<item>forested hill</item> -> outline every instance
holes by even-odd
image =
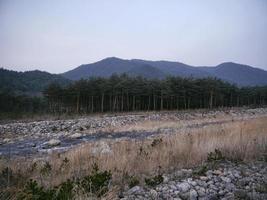
[[[56,83],[62,86],[64,86],[70,83],[71,81],[59,75],[51,74],[46,72],[35,70],[36,71],[19,72],[8,70],[1,68],[0,69],[0,93],[8,93],[20,95],[20,94],[24,94],[32,96],[33,95],[40,95],[45,88],[52,83]]]
[[[114,57],[110,57],[94,63],[89,64],[85,64],[64,73],[62,75],[67,78],[73,80],[86,79],[90,77],[110,77],[113,73],[120,74],[126,73],[131,76],[140,75],[147,78],[164,78],[168,76],[190,77],[199,78],[213,77],[235,84],[239,86],[262,86],[267,85],[267,71],[249,66],[230,62],[223,63],[219,65],[211,67],[196,67],[184,64],[179,62],[161,61],[151,61],[135,59],[129,60],[122,59]]]

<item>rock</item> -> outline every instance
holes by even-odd
[[[222,175],[223,174],[222,171],[218,170],[214,170],[213,173],[213,174],[218,175]]]
[[[72,135],[69,137],[72,139],[78,139],[82,137],[82,134],[78,133],[76,133]]]
[[[151,189],[149,193],[150,193],[150,196],[154,199],[156,199],[158,195],[157,191],[153,189]]]
[[[4,139],[3,140],[4,143],[8,143],[12,140],[10,138],[6,138]]]
[[[110,147],[106,142],[102,141],[98,143],[97,144],[92,150],[93,155],[94,154],[99,154],[97,153],[103,154],[107,154],[112,153],[112,151]]]
[[[192,200],[197,200],[198,194],[195,190],[190,190],[189,195],[189,199]]]
[[[143,189],[139,186],[135,186],[133,187],[129,190],[128,191],[127,193],[131,195],[132,194],[134,194],[141,191]]]
[[[169,181],[169,177],[165,175],[161,176],[163,177],[163,183],[167,183]]]
[[[199,188],[197,192],[198,192],[198,194],[200,197],[204,197],[206,195],[205,191],[206,193],[205,189],[201,187],[202,188]]]
[[[46,144],[50,147],[52,147],[60,145],[61,141],[57,139],[53,139],[49,140]]]
[[[208,180],[208,177],[204,176],[200,176],[199,178],[201,179],[199,180],[206,181]]]
[[[231,183],[231,179],[227,177],[222,176],[221,178],[222,180],[223,181],[227,183]]]
[[[189,186],[191,185],[186,182],[183,183],[181,183],[177,185],[177,186],[181,192],[185,193],[185,192],[189,191],[191,187]]]
[[[249,197],[247,193],[247,191],[240,189],[239,189],[235,191],[234,194],[235,198],[240,199],[249,199]]]

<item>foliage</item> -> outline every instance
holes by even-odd
[[[163,182],[163,177],[160,173],[159,175],[157,175],[151,178],[146,178],[145,181],[146,185],[153,187],[157,185],[158,185]]]
[[[20,170],[14,173],[12,169],[8,167],[7,167],[3,169],[0,174],[0,189],[14,186],[18,186],[25,183],[24,182],[25,178],[20,171]]]
[[[81,180],[81,184],[87,193],[88,192],[96,194],[97,196],[101,196],[108,191],[108,186],[109,182],[111,179],[111,172],[109,171],[99,171],[98,165],[94,164],[93,169],[93,171],[91,175],[85,177]]]
[[[114,112],[144,110],[163,110],[186,109],[209,108],[248,106],[262,106],[267,105],[267,86],[255,87],[245,87],[241,88],[215,78],[194,78],[168,77],[164,79],[149,79],[141,77],[130,77],[124,74],[119,76],[115,74],[108,78],[91,78],[87,80],[81,80],[67,84],[60,84],[53,82],[49,82],[43,90],[43,96],[26,96],[25,93],[17,93],[10,90],[0,89],[0,113],[6,117],[9,113],[17,116],[21,113],[41,113],[48,112],[54,114],[62,114],[102,112]]]
[[[102,112],[128,111],[143,110],[163,110],[184,109],[207,108],[229,107],[236,106],[261,106],[267,104],[267,87],[247,87],[241,88],[214,78],[202,78],[198,79],[192,78],[168,77],[165,79],[148,79],[141,77],[130,77],[126,75],[114,75],[109,78],[91,78],[87,80],[81,80],[74,82],[67,87],[63,88],[58,85],[50,85],[43,93],[48,102],[50,112],[55,113],[61,112],[66,113],[71,113],[75,112],[79,113]]]
[[[207,165],[203,165],[193,171],[193,175],[196,176],[204,176],[205,174],[208,170],[209,169]]]
[[[61,184],[59,188],[56,196],[57,196],[56,200],[68,200],[73,199],[74,195],[73,193],[74,183],[70,180],[68,179],[67,181]]]
[[[220,150],[216,149],[214,150],[216,151],[208,153],[207,160],[208,162],[219,161],[224,160],[225,158]]]
[[[133,186],[139,185],[140,181],[135,177],[134,176],[130,178],[128,184],[130,188],[135,187]]]
[[[52,167],[50,163],[49,162],[45,162],[44,166],[41,168],[40,173],[43,175],[49,175],[52,169]]]
[[[42,186],[39,186],[37,182],[31,179],[31,180],[27,182],[23,190],[19,193],[18,198],[20,200],[41,200],[54,199],[55,193],[56,193],[54,189],[49,190],[45,190]]]
[[[151,144],[152,147],[154,147],[162,143],[163,139],[162,141],[162,138],[157,138],[153,140]]]
[[[36,181],[31,179],[31,180],[27,182],[23,190],[19,193],[18,198],[20,200],[65,200],[69,200],[73,199],[74,195],[73,191],[74,185],[74,183],[70,180],[68,178],[68,180],[57,187],[55,187],[51,189],[46,189],[38,184]]]

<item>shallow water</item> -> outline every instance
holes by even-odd
[[[18,141],[11,143],[4,144],[0,145],[0,155],[3,156],[29,156],[35,154],[40,154],[49,152],[49,150],[61,151],[65,151],[72,147],[85,142],[92,142],[97,141],[103,139],[123,139],[121,138],[130,139],[142,139],[158,134],[158,132],[150,132],[144,131],[142,132],[123,132],[109,133],[103,132],[86,135],[76,139],[72,139],[68,137],[63,137],[57,138],[61,141],[60,145],[54,147],[50,147],[46,144],[51,138],[24,139],[23,141]]]
[[[167,129],[167,131],[162,130],[154,131],[131,131],[110,133],[106,132],[100,132],[92,134],[86,135],[76,139],[72,139],[68,137],[61,137],[57,138],[61,141],[60,145],[53,147],[49,147],[46,143],[52,138],[38,138],[34,139],[30,138],[26,138],[22,141],[17,141],[10,143],[0,145],[0,155],[5,157],[22,156],[30,156],[36,154],[45,154],[51,151],[55,151],[60,152],[65,151],[77,145],[87,142],[93,142],[98,141],[104,139],[129,139],[142,140],[146,138],[156,136],[160,134],[171,134],[178,131],[177,130],[186,128],[187,129],[198,128],[202,128],[206,126],[218,125],[219,124],[231,123],[233,120],[224,120],[220,121],[216,121],[206,122],[198,124],[191,124],[180,128],[172,129]],[[234,121],[242,121],[241,119]]]

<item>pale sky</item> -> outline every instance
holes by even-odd
[[[127,59],[135,58],[151,60],[166,60],[183,62],[190,65],[211,66],[228,61],[251,65],[267,70],[267,0],[128,0],[0,0],[0,66],[9,69],[23,71],[37,69],[55,73],[60,73],[74,68],[82,64],[95,62],[104,58],[114,56]]]

